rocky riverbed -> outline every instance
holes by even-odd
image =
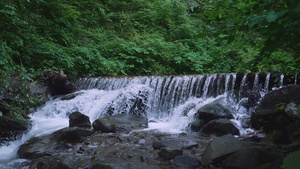
[[[267,93],[251,115],[251,119],[243,125],[254,127],[256,132],[240,135],[237,129],[231,122],[232,116],[226,107],[222,106],[220,101],[214,102],[200,108],[195,115],[195,121],[190,124],[191,130],[179,133],[171,133],[147,128],[156,121],[150,121],[144,116],[140,114],[118,114],[99,118],[91,122],[89,117],[77,111],[69,115],[69,127],[63,128],[53,133],[31,138],[19,147],[18,152],[19,160],[2,166],[6,168],[39,169],[53,169],[57,168],[68,169],[94,169],[101,168],[105,169],[142,168],[176,168],[180,169],[191,168],[226,168],[249,169],[258,168],[262,169],[269,168],[281,168],[282,165],[287,166],[293,163],[294,168],[300,166],[296,161],[285,161],[287,155],[294,152],[299,152],[300,144],[300,125],[298,115],[300,100],[300,85],[292,85]]]

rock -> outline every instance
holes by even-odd
[[[73,112],[73,113],[69,115],[69,127],[78,127],[87,128],[91,128],[91,123],[88,116],[85,115],[79,112]]]
[[[68,127],[70,128],[65,128],[58,131],[54,133],[53,134],[53,135],[56,140],[61,143],[68,143],[66,142],[72,143],[76,143],[81,142],[82,138],[84,138],[93,134],[93,131],[89,129],[86,129],[74,127]]]
[[[260,141],[264,142],[271,142],[279,144],[282,143],[289,143],[290,141],[289,137],[285,129],[281,129],[283,130],[272,130],[271,132],[267,133],[265,137]]]
[[[145,103],[147,103],[148,95],[148,91],[139,91],[138,95],[135,99],[133,105],[130,109],[129,114],[133,115],[140,116],[146,115],[146,111],[148,107],[149,106]]]
[[[116,128],[116,132],[127,132],[127,133],[131,131],[136,129],[147,128],[148,126],[148,120],[146,117],[133,115],[128,114],[124,113],[125,114],[119,114],[111,116],[100,118],[100,121],[105,121],[109,124],[114,125]],[[93,123],[93,128],[94,126],[94,121]],[[99,119],[95,120],[98,121]],[[97,130],[96,128],[95,130]]]
[[[164,147],[166,147],[166,145],[162,142],[153,142],[152,145],[153,148],[156,149],[160,149]]]
[[[16,119],[13,119],[7,116],[0,116],[0,129],[1,131],[8,130],[19,130],[23,131],[28,129],[29,125],[28,122]]]
[[[299,141],[300,139],[300,123],[296,123],[298,124],[292,124],[288,126],[285,130],[287,134],[290,141],[290,142]]]
[[[88,129],[73,127],[69,127],[71,128],[65,128],[51,134],[32,138],[19,147],[18,154],[20,158],[23,158],[32,159],[50,155],[62,148],[64,147],[67,148],[67,143],[78,143],[84,138],[93,134],[93,131]]]
[[[91,169],[113,169],[111,166],[102,164],[100,163],[96,163],[92,165]]]
[[[296,103],[292,102],[288,104],[287,103],[285,110],[286,115],[289,115],[287,116],[297,118],[298,114],[300,115],[300,104],[297,105]]]
[[[116,132],[116,128],[115,124],[110,121],[106,119],[98,119],[94,121],[92,125],[94,129],[94,130],[103,132],[108,133],[114,133]]]
[[[256,113],[262,114],[266,113],[267,114],[269,112],[265,112],[262,110],[269,110],[278,112],[282,112],[284,110],[280,109],[277,109],[279,105],[283,103],[287,104],[293,101],[295,104],[299,104],[300,102],[300,94],[299,96],[300,90],[300,85],[289,85],[279,89],[271,91],[264,96],[258,106],[256,110]]]
[[[184,116],[187,116],[190,111],[196,107],[197,106],[193,103],[188,105],[183,109],[181,114]]]
[[[29,87],[31,93],[34,94],[42,94],[46,92],[47,86],[44,86],[38,83],[40,82],[36,81],[31,83],[30,83],[28,87]]]
[[[173,160],[173,164],[175,168],[188,168],[193,169],[200,168],[200,163],[197,159],[190,156],[184,155],[180,155],[182,156],[176,156]]]
[[[17,136],[28,129],[30,125],[29,126],[29,122],[16,119],[13,119],[7,116],[0,116],[0,143],[6,141],[15,140]]]
[[[201,130],[205,124],[203,120],[199,119],[197,119],[193,122],[189,124],[191,125],[189,125],[191,130],[197,132],[201,131]]]
[[[121,114],[128,114],[138,116],[146,116],[147,114],[147,109],[149,108],[147,102],[148,104],[148,89],[144,89],[146,90],[139,90],[137,94],[137,92],[122,93],[118,95],[118,99],[113,101],[107,105],[106,110],[105,110],[107,115],[112,116],[110,115]]]
[[[227,156],[242,149],[243,149],[243,144],[239,141],[233,136],[231,134],[227,134],[227,135],[213,139],[206,147],[202,157],[202,164],[206,165],[206,166],[212,163],[220,162],[223,159]]]
[[[295,122],[295,115],[293,115],[300,103],[300,85],[289,85],[284,87],[270,92],[265,95],[255,110],[251,115],[251,123],[253,128],[258,130],[259,129],[263,129],[264,132],[268,133],[275,129],[282,129],[287,127],[291,124]],[[297,122],[299,124],[299,118]]]
[[[47,87],[46,93],[48,93],[53,96],[60,95],[65,95],[71,93],[72,93],[75,91],[75,87],[71,82],[68,76],[67,76],[61,72],[57,72],[52,70],[47,70],[49,71],[46,71],[42,74],[41,79]]]
[[[166,161],[169,160],[170,160],[176,157],[177,156],[182,155],[183,151],[184,150],[174,149],[166,148],[162,148],[160,152],[158,152],[159,158]]]
[[[12,109],[6,105],[4,101],[0,99],[0,113],[1,111],[3,115],[8,115],[10,110]]]
[[[170,149],[190,149],[194,147],[198,147],[198,142],[197,142],[186,136],[181,136],[183,137],[178,136],[180,137],[169,139],[165,139],[158,142],[153,142],[152,147],[155,149],[160,149],[164,147],[166,147]]]
[[[75,92],[77,93],[72,93],[65,95],[60,98],[60,100],[71,100],[75,98],[77,96],[82,94],[84,92]]]
[[[213,120],[209,122],[209,123],[204,126],[202,132],[208,134],[216,134],[217,136],[221,136],[227,134],[238,135],[240,134],[238,129],[237,128],[230,120],[226,119],[219,119],[217,120]]]
[[[275,152],[256,147],[253,147],[238,151],[228,157],[224,160],[222,162],[222,167],[226,168],[245,169],[251,169],[258,168],[263,165],[271,162],[279,158],[283,158],[285,154],[281,153]]]
[[[37,159],[33,161],[29,167],[29,169],[59,169],[57,168],[62,169],[71,169],[73,168],[67,165],[69,164],[65,164],[62,160],[51,157],[45,157],[43,158]]]
[[[217,100],[212,103],[205,105],[198,110],[196,114],[197,118],[202,120],[206,123],[207,123],[212,120],[223,118],[229,119],[233,119],[233,116],[231,111],[225,106],[222,103],[223,100],[219,99],[220,100]]]

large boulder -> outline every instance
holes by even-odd
[[[71,169],[74,167],[72,166],[71,166],[62,159],[51,157],[44,157],[32,161],[31,166],[30,164],[29,169],[60,169]]]
[[[17,138],[20,134],[28,129],[30,125],[28,121],[21,120],[15,119],[13,119],[7,116],[0,116],[0,143],[3,142],[13,140]]]
[[[226,119],[233,119],[233,110],[230,106],[226,104],[225,98],[220,98],[211,103],[205,105],[200,108],[195,115],[195,120],[189,124],[190,127],[192,131],[196,131],[196,132],[205,130],[204,131],[205,133],[210,134],[214,133],[218,135],[218,136],[231,133],[232,134],[238,134],[238,132],[236,132],[236,127],[228,120],[229,121],[223,120]],[[225,126],[228,126],[223,129],[220,129]],[[219,119],[223,119],[219,121],[215,121]],[[219,126],[214,126],[214,124],[216,124]]]
[[[11,108],[7,106],[6,102],[2,99],[6,96],[0,96],[0,112],[4,115],[8,115],[10,110],[11,110]]]
[[[244,148],[243,144],[233,136],[230,134],[228,134],[221,137],[218,137],[212,140],[206,147],[202,157],[202,164],[206,166],[212,163],[217,163],[221,161],[226,157],[231,154],[240,150]]]
[[[199,161],[195,158],[187,155],[182,155],[180,156],[176,156],[173,161],[173,164],[175,168],[189,168],[193,169],[200,168],[200,166],[201,166]]]
[[[93,131],[88,129],[81,128],[75,127],[69,127],[57,131],[51,134],[38,137],[34,137],[27,141],[27,142],[20,146],[18,153],[19,157],[22,158],[32,159],[44,156],[48,156],[51,154],[55,154],[55,152],[59,152],[60,149],[66,148],[67,144],[75,144],[81,142],[83,138],[84,138],[93,134]]]
[[[98,119],[93,122],[93,128],[98,131],[107,132],[119,132],[117,133],[124,132],[129,132],[132,130],[136,129],[147,128],[148,126],[148,118],[141,116],[132,115],[124,113],[123,114],[119,114],[111,116],[109,116],[101,118]]]
[[[239,135],[239,129],[228,119],[219,119],[217,120],[213,120],[207,123],[203,128],[202,132],[208,134],[215,134],[217,136],[221,136],[226,134]]]
[[[222,167],[226,168],[245,169],[251,169],[258,168],[277,159],[283,158],[284,157],[284,153],[282,153],[274,151],[267,150],[260,147],[249,147],[249,148],[241,150],[238,151],[234,153],[221,162],[222,163]]]
[[[73,112],[73,113],[69,115],[69,127],[78,127],[87,128],[91,128],[91,123],[88,116],[85,115],[79,112]]]
[[[183,154],[183,150],[179,149],[163,148],[158,153],[160,159],[165,160],[165,161],[170,160],[176,157],[177,156],[179,156]]]
[[[299,119],[296,114],[300,112],[300,85],[289,85],[284,87],[270,92],[265,95],[251,116],[251,124],[254,129],[263,129],[264,132],[269,133],[275,130],[281,130],[286,128],[292,124],[299,123]]]
[[[297,106],[300,102],[300,94],[299,96],[300,90],[300,85],[289,85],[282,88],[275,90],[272,91],[268,93],[263,97],[261,101],[257,107],[255,111],[255,114],[260,115],[266,115],[280,113],[284,113],[284,108],[281,107],[284,106],[285,106],[292,102],[294,102]]]
[[[233,119],[234,118],[232,114],[234,113],[226,106],[220,102],[223,100],[217,100],[209,104],[207,104],[202,107],[197,111],[196,115],[197,119],[201,119],[202,120],[206,123],[207,123],[212,120],[223,118],[229,119]]]
[[[99,131],[106,133],[116,133],[116,124],[115,124],[110,121],[106,119],[97,119],[93,122],[92,126],[93,125],[94,130]]]
[[[61,95],[65,95],[71,93],[75,91],[75,87],[74,84],[72,84],[68,76],[61,72],[53,71],[54,70],[49,70],[47,71],[46,71],[42,74],[41,79],[47,87],[46,93],[52,95],[52,96]]]
[[[92,165],[91,169],[113,169],[111,166],[102,164],[103,163],[96,163]]]

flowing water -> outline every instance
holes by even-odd
[[[282,87],[283,83],[283,75],[279,75],[279,80],[277,84],[271,81],[271,75],[265,73],[257,74],[253,73],[249,74],[241,74],[231,73],[229,74],[220,74],[200,75],[178,76],[165,76],[159,77],[155,76],[111,78],[81,78],[76,80],[75,84],[79,91],[74,94],[72,99],[57,98],[47,102],[44,106],[38,109],[35,113],[30,116],[32,121],[32,127],[18,140],[6,143],[0,146],[0,169],[6,163],[14,163],[23,162],[23,160],[17,158],[17,151],[19,146],[32,137],[51,133],[69,125],[69,114],[75,111],[78,111],[88,116],[91,122],[98,118],[103,116],[121,113],[130,113],[146,115],[150,121],[156,121],[150,124],[147,130],[154,129],[166,132],[171,132],[176,133],[188,130],[189,123],[193,121],[194,115],[200,107],[204,105],[219,99],[223,99],[233,110],[235,119],[232,120],[240,130],[242,135],[247,133],[252,130],[242,126],[241,122],[246,119],[249,119],[251,113],[258,100],[253,104],[249,104],[250,96],[254,94],[260,98],[267,92],[275,87]],[[297,83],[297,76],[295,76],[295,83]]]

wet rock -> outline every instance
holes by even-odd
[[[299,120],[295,122],[295,116],[291,115],[300,104],[300,85],[288,85],[288,86],[272,91],[266,94],[261,101],[251,116],[251,123],[253,128],[258,129],[263,129],[263,131],[268,133],[275,129],[282,129],[287,127],[291,124],[295,123],[299,123]]]
[[[193,103],[188,105],[183,109],[181,114],[184,116],[187,116],[190,111],[197,106]]]
[[[30,83],[28,87],[29,87],[31,93],[34,94],[42,94],[46,92],[47,86],[44,86],[37,81]]]
[[[233,136],[231,134],[227,134],[227,135],[213,139],[206,147],[202,157],[202,164],[207,165],[212,164],[210,163],[215,163],[219,162],[226,157],[231,154],[240,150],[244,148],[243,144]]]
[[[182,155],[183,151],[184,150],[174,149],[166,148],[162,148],[160,152],[158,152],[159,158],[163,160],[170,160],[176,157],[177,156]]]
[[[236,74],[236,78],[234,88],[235,91],[239,91],[241,86],[241,83],[243,79],[245,73],[242,73],[240,72]]]
[[[51,134],[32,138],[22,145],[20,147],[18,151],[18,153],[19,157],[23,158],[32,159],[44,156],[48,156],[52,154],[55,154],[55,152],[59,152],[62,149],[68,149],[67,143],[74,143],[72,144],[78,143],[84,138],[93,134],[93,131],[91,130],[80,128],[74,127],[70,127],[72,128],[65,128]]]
[[[2,114],[3,115],[8,115],[11,110],[12,110],[9,104],[10,104],[10,103],[15,101],[15,99],[9,96],[1,95],[0,96],[0,111]]]
[[[190,123],[190,127],[192,131],[198,132],[201,131],[201,130],[205,124],[203,120],[199,119],[195,120],[194,122]]]
[[[85,115],[79,112],[73,112],[73,113],[69,115],[69,127],[78,127],[87,128],[91,128],[91,123],[88,116]]]
[[[146,111],[148,107],[147,102],[148,96],[148,92],[146,91],[139,91],[138,96],[135,98],[133,106],[130,109],[129,114],[133,115],[140,116],[146,115]]]
[[[189,138],[189,136],[179,136],[175,138],[166,138],[152,145],[154,146],[152,147],[156,146],[157,150],[160,146],[164,146],[171,149],[190,149],[194,147],[198,147],[198,142],[193,140],[194,139]]]
[[[116,132],[125,132],[127,133],[135,129],[147,128],[148,126],[148,120],[146,117],[133,115],[127,114],[123,113],[125,114],[119,114],[111,116],[103,117],[105,118],[100,118],[100,121],[105,121],[108,123],[106,124],[114,125],[116,128]],[[94,121],[93,123],[93,128],[94,126]],[[98,121],[99,119],[95,120]]]
[[[282,110],[280,109],[275,109],[282,103],[288,104],[289,103],[293,101],[294,102],[299,105],[300,101],[300,94],[299,96],[300,90],[300,85],[289,85],[282,88],[275,90],[272,91],[266,94],[261,101],[256,110],[258,114],[267,113],[269,112],[263,112],[263,110],[274,110],[277,112],[282,112]]]
[[[296,123],[298,124],[292,124],[285,129],[287,134],[290,141],[291,142],[297,141],[300,140],[300,123]]]
[[[29,167],[29,169],[60,169],[71,169],[73,168],[72,165],[69,164],[64,162],[63,160],[54,158],[52,157],[46,157],[38,159],[37,159],[33,161]]]
[[[265,142],[271,142],[280,144],[281,143],[288,143],[290,142],[289,137],[286,131],[287,130],[281,129],[283,130],[272,130],[271,132],[267,133],[265,137],[260,141]]]
[[[227,106],[226,106],[222,103],[223,101],[224,100],[221,99],[217,100],[212,103],[205,105],[198,110],[196,115],[197,119],[200,119],[204,121],[204,123],[207,123],[212,120],[223,118],[229,119],[233,119],[233,117],[232,113]]]
[[[209,123],[204,126],[202,132],[208,134],[214,134],[218,136],[221,136],[226,134],[239,135],[239,130],[237,128],[230,120],[226,119],[220,119],[216,120],[213,120],[209,122]]]
[[[58,72],[50,70],[43,72],[41,79],[47,87],[47,89],[46,93],[48,93],[53,96],[60,95],[65,95],[71,93],[75,91],[75,87],[71,82],[68,76],[62,73],[63,72]]]
[[[91,169],[113,169],[111,166],[102,164],[100,163],[96,163],[92,165]]]
[[[288,104],[287,104],[285,108],[285,112],[287,116],[297,118],[298,114],[299,111],[300,113],[300,104],[297,105],[296,103],[292,102]]]
[[[103,132],[108,133],[114,133],[116,132],[116,128],[115,124],[114,124],[110,121],[106,119],[98,119],[94,121],[92,125],[93,125],[94,130]]]
[[[160,149],[164,147],[166,147],[165,143],[161,142],[153,142],[152,145],[153,148],[156,149]]]
[[[146,116],[147,114],[147,109],[149,108],[147,103],[148,97],[148,90],[139,90],[138,93],[134,92],[126,93],[127,94],[123,93],[119,94],[118,98],[117,100],[113,100],[112,102],[108,104],[105,111],[107,115],[112,116],[110,115],[121,114],[128,114],[138,116]]]
[[[258,168],[263,165],[271,162],[279,158],[283,158],[284,154],[260,148],[255,147],[251,147],[243,150],[240,150],[231,155],[224,160],[222,162],[222,167],[226,168],[245,169],[251,169]]]
[[[29,122],[16,119],[13,119],[7,116],[0,116],[0,143],[2,142],[17,139],[15,138],[23,132],[27,130],[30,125],[30,123]]]
[[[175,168],[179,168],[179,169],[183,168],[192,169],[200,168],[200,163],[197,159],[190,156],[184,155],[180,155],[182,156],[176,156],[173,160],[173,164]]]
[[[93,131],[88,129],[79,128],[75,127],[68,127],[70,128],[65,128],[58,131],[52,134],[57,141],[61,143],[65,143],[69,142],[72,143],[76,143],[81,142],[82,138],[84,138],[93,134]]]
[[[71,100],[75,98],[77,96],[82,94],[84,92],[74,92],[76,93],[71,93],[63,96],[59,98],[61,99],[59,100]]]

